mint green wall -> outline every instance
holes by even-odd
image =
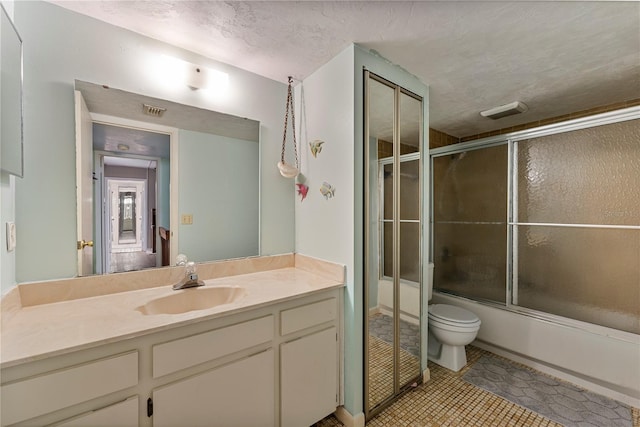
[[[293,251],[294,194],[289,181],[280,177],[275,166],[279,158],[282,130],[283,103],[286,98],[286,82],[276,82],[178,48],[67,10],[52,4],[38,1],[15,2],[14,19],[24,41],[25,178],[16,180],[15,198],[16,220],[19,235],[15,264],[17,282],[76,276],[75,131],[73,97],[74,80],[78,79],[208,109],[261,121],[261,192],[269,197],[262,197],[261,212],[261,253],[267,255]],[[229,73],[229,89],[227,96],[216,98],[188,88],[170,88],[156,79],[154,62],[164,54]]]
[[[259,217],[258,189],[259,173],[259,144],[255,142],[184,130],[179,131],[179,214],[193,214],[193,225],[179,225],[178,252],[186,255],[190,261],[202,261],[258,255]],[[202,180],[203,175],[207,177],[206,181]]]
[[[345,408],[354,416],[361,416],[364,409],[363,398],[363,334],[364,304],[362,271],[363,265],[363,72],[364,67],[424,97],[425,101],[425,111],[428,111],[427,86],[399,67],[353,44],[304,80],[296,89],[296,101],[299,105],[304,93],[304,122],[298,125],[307,139],[300,141],[301,146],[302,172],[310,188],[307,198],[301,202],[299,198],[296,202],[296,225],[295,230],[296,252],[344,264],[347,268],[344,317],[344,350]],[[326,200],[318,190],[325,180],[336,188],[334,198]],[[310,153],[308,143],[315,139],[325,140],[322,151],[315,159]],[[424,127],[428,129],[428,119]]]

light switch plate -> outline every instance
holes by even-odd
[[[13,222],[7,222],[6,225],[6,236],[7,250],[8,252],[12,252],[15,248],[16,244],[16,232],[15,223]]]
[[[181,219],[181,224],[184,225],[192,225],[193,223],[193,215],[191,214],[182,214]]]

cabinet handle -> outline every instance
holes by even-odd
[[[148,398],[147,403],[147,416],[150,417],[153,415],[153,402],[151,398]]]

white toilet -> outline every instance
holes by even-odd
[[[467,364],[465,346],[475,339],[481,324],[480,319],[473,313],[463,308],[445,304],[434,304],[428,306],[428,360],[453,371],[459,371]],[[433,285],[433,264],[429,264],[428,285],[428,298],[431,302]]]

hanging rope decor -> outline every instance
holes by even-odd
[[[299,173],[299,165],[297,149],[297,145],[295,131],[295,118],[292,91],[292,85],[293,79],[290,75],[288,78],[288,91],[286,105],[286,111],[284,121],[284,129],[282,146],[281,157],[281,161],[277,163],[278,168],[282,176],[286,178],[295,178]],[[285,149],[289,114],[291,113],[294,152],[295,156],[295,166],[285,163]]]

